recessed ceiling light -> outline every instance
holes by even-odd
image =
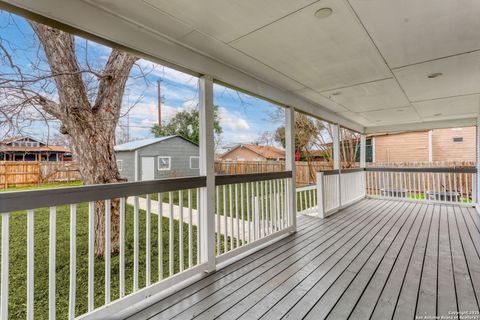
[[[315,14],[316,17],[322,19],[328,17],[333,14],[333,9],[328,7],[324,7],[316,11]]]
[[[433,73],[427,76],[428,78],[432,79],[443,75],[443,73],[442,73],[436,72],[438,73]]]

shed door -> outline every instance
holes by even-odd
[[[154,180],[155,176],[155,158],[153,157],[142,157],[141,166],[141,180],[143,181],[150,180]]]

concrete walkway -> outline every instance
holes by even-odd
[[[251,238],[253,241],[254,233],[254,223],[240,218],[238,220],[238,226],[236,220],[229,217],[215,215],[215,229],[218,233],[218,223],[220,226],[220,234],[226,235],[225,229],[227,228],[228,236],[231,237],[233,227],[233,234],[235,238],[239,237],[239,239],[243,241],[244,239],[248,241],[249,232],[252,232]],[[306,214],[304,215],[316,216],[318,213],[316,206],[297,213],[299,215]],[[159,202],[155,200],[151,200],[151,214],[159,214]],[[196,209],[191,209],[192,221],[192,225],[198,226],[198,213]],[[183,207],[183,222],[187,224],[189,223],[189,218],[190,212],[188,207]],[[167,203],[162,203],[163,217],[169,218],[170,205]],[[176,220],[180,220],[180,207],[176,205],[173,205],[173,218]],[[146,211],[147,206],[147,202],[146,198],[139,197],[139,209]],[[129,197],[127,201],[128,204],[134,206],[134,197]],[[245,238],[243,238],[243,232],[245,232]]]
[[[254,226],[253,223],[239,218],[238,221],[238,229],[237,226],[236,219],[232,219],[228,216],[225,222],[225,216],[221,215],[215,215],[215,230],[218,231],[218,222],[220,226],[220,233],[223,235],[227,234],[225,231],[225,227],[227,227],[228,232],[228,236],[232,236],[232,226],[233,228],[233,234],[236,239],[239,235],[240,240],[243,240],[243,231],[245,228],[245,240],[248,240],[249,230],[251,230],[253,239]],[[151,213],[159,215],[159,202],[155,200],[151,200]],[[169,217],[170,205],[167,203],[162,203],[162,215],[167,218]],[[173,218],[180,221],[180,207],[176,205],[173,205]],[[183,207],[183,222],[188,224],[190,212],[188,207]],[[192,225],[198,226],[198,213],[196,209],[191,209],[192,213]],[[146,211],[147,205],[147,201],[145,198],[139,197],[139,209]],[[134,206],[134,197],[129,197],[127,201],[128,204]]]

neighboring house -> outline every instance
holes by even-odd
[[[233,147],[229,150],[223,154],[219,156],[219,160],[230,161],[265,161],[269,160],[276,161],[285,159],[285,151],[281,149],[271,146],[264,146],[253,144],[240,144]]]
[[[194,176],[199,174],[199,147],[194,143],[179,136],[167,136],[135,141],[115,146],[117,163],[121,176],[129,181],[138,181],[158,179],[173,177]]]
[[[20,137],[13,137],[0,141],[0,160],[3,161],[72,161],[72,155],[71,150],[63,146],[49,146],[40,140],[27,136],[22,136]]]
[[[413,132],[409,132],[390,134],[378,134],[367,136],[367,161],[387,163],[404,162],[421,162],[444,161],[475,161],[476,127],[466,127],[461,128],[437,129]]]

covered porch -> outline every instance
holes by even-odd
[[[346,319],[479,318],[480,280],[480,130],[477,130],[476,166],[456,168],[418,168],[366,167],[366,135],[372,133],[389,133],[480,125],[480,78],[478,37],[480,5],[469,0],[459,9],[447,0],[419,4],[413,0],[404,2],[375,0],[309,1],[174,1],[0,0],[0,8],[173,68],[199,78],[200,176],[44,190],[0,193],[1,234],[0,319],[12,319],[11,274],[17,266],[11,264],[9,258],[20,251],[25,254],[24,278],[26,319],[34,319],[41,309],[50,320],[58,317],[58,294],[68,295],[67,318],[90,319]],[[285,171],[277,172],[216,176],[214,169],[214,87],[217,83],[276,104],[284,109]],[[298,187],[295,180],[296,137],[295,118],[300,113],[332,123],[333,168],[316,174],[317,185]],[[353,169],[342,165],[342,127],[360,134],[359,160]],[[103,220],[105,256],[95,257],[95,230],[97,215]],[[25,246],[19,250],[11,245],[20,235],[10,233],[11,224],[25,225]],[[64,254],[69,262],[68,277],[57,278],[56,258]],[[37,292],[38,273],[47,274],[48,290]],[[112,230],[118,234],[118,253],[111,254]],[[36,248],[39,234],[49,242],[43,253]],[[47,296],[48,306],[38,306],[39,297]],[[112,221],[112,207],[118,214],[118,221]],[[69,235],[57,239],[60,228]],[[35,221],[43,221],[48,228],[39,228]]]
[[[456,315],[475,316],[479,309],[477,298],[480,292],[480,262],[478,253],[480,249],[480,218],[473,208],[458,205],[417,203],[392,200],[366,199],[350,207],[342,210],[327,219],[321,219],[305,215],[299,216],[297,231],[266,247],[242,259],[198,280],[173,294],[160,298],[153,304],[139,309],[126,319],[357,319],[411,319],[434,315],[449,317]],[[112,318],[124,318],[120,313]]]

